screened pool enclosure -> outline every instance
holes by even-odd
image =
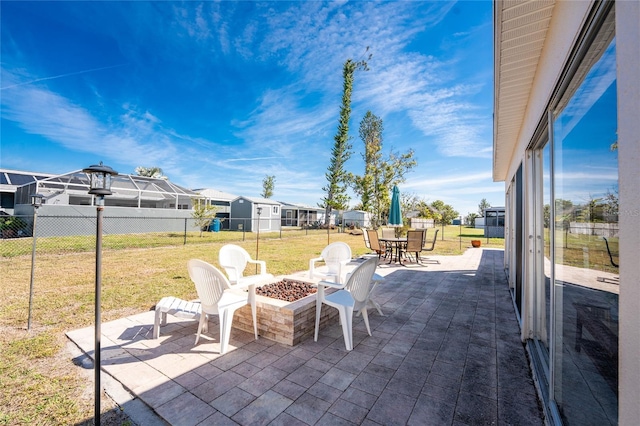
[[[104,198],[106,206],[138,208],[177,209],[189,210],[192,206],[191,199],[200,197],[197,193],[170,182],[166,179],[120,174],[112,178],[112,195]],[[86,173],[80,170],[61,175],[37,180],[29,184],[16,188],[15,204],[30,204],[30,195],[38,193],[43,195],[45,205],[93,205],[93,197],[88,194],[89,186],[89,179]]]

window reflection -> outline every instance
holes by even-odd
[[[565,424],[617,424],[618,342],[618,294],[616,261],[618,238],[618,184],[615,38],[613,32],[613,11],[611,11],[570,85],[556,113],[554,122],[553,175],[555,216],[550,221],[555,230],[554,289],[555,336],[554,383],[554,397]]]

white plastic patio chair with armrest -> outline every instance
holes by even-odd
[[[225,271],[232,288],[248,288],[249,303],[251,306],[255,338],[258,339],[255,289],[256,285],[273,282],[274,278],[272,274],[267,274],[266,261],[256,260],[252,259],[248,252],[243,248],[237,245],[231,244],[226,244],[219,250],[219,264]],[[260,273],[256,275],[252,275],[244,276],[244,272],[248,264],[260,265]]]
[[[240,294],[231,291],[231,286],[225,275],[218,269],[212,265],[199,259],[190,259],[187,265],[190,278],[194,282],[201,306],[201,313],[195,343],[197,345],[201,333],[207,331],[208,319],[209,315],[218,315],[220,326],[220,353],[225,354],[229,343],[234,311],[248,304],[248,295],[244,294]]]
[[[316,319],[314,340],[317,341],[319,329],[319,324],[322,302],[338,309],[346,348],[349,351],[353,349],[353,337],[352,322],[354,310],[359,310],[362,314],[368,334],[371,335],[368,318],[367,307],[372,289],[374,284],[373,277],[378,263],[378,259],[373,257],[358,265],[351,273],[345,284],[336,283],[329,281],[321,281],[317,284],[318,288],[316,295]],[[339,290],[327,295],[325,292],[326,287],[338,289]]]
[[[372,286],[370,291],[370,295],[367,305],[361,308],[356,314],[358,317],[362,312],[362,310],[370,307],[376,309],[380,316],[385,316],[379,303],[376,302],[371,296],[374,293],[376,286],[385,280],[385,277],[375,272],[372,278]],[[348,273],[346,279],[347,281],[352,273]]]
[[[331,279],[335,282],[342,282],[344,277],[345,267],[351,260],[352,254],[350,246],[343,242],[335,242],[326,246],[322,251],[320,257],[309,259],[309,276],[311,280],[318,277],[322,278]],[[320,269],[316,268],[316,263],[319,263],[324,261],[326,269]]]

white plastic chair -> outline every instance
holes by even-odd
[[[338,309],[346,348],[349,351],[353,349],[353,341],[352,320],[354,310],[359,310],[362,314],[368,334],[371,335],[368,318],[367,307],[369,303],[369,299],[374,283],[373,279],[378,262],[377,258],[373,257],[358,265],[351,273],[345,285],[335,283],[328,281],[319,281],[318,286],[316,305],[316,319],[314,340],[317,341],[319,328],[319,324],[322,302]],[[325,287],[335,288],[339,290],[326,296],[325,294]]]
[[[259,275],[262,277],[268,275],[266,269],[266,262],[264,261],[252,259],[248,252],[243,248],[237,245],[231,244],[226,244],[219,250],[219,263],[225,271],[231,284],[238,284],[246,278],[253,279],[254,275],[244,277],[244,272],[248,264],[255,264],[260,266],[260,271]],[[271,279],[274,276],[270,275]]]
[[[268,274],[266,270],[266,262],[252,259],[248,252],[240,246],[232,244],[226,244],[219,250],[219,264],[225,270],[232,288],[248,288],[249,303],[251,306],[255,338],[258,339],[258,333],[256,307],[255,290],[257,284],[262,284],[274,282],[274,278],[272,274]],[[260,266],[260,273],[257,275],[244,276],[244,272],[248,264],[255,264]]]
[[[378,303],[371,297],[377,285],[385,281],[385,277],[378,274],[379,273],[374,273],[372,280],[372,285],[370,291],[370,296],[366,305],[360,308],[356,315],[357,316],[361,315],[363,310],[370,308],[376,309],[380,316],[385,316],[379,303]],[[348,280],[351,273],[348,273],[346,279]]]
[[[225,354],[230,339],[230,335],[234,313],[236,309],[248,304],[248,296],[244,294],[240,294],[229,291],[231,287],[230,283],[222,272],[211,264],[198,259],[192,259],[188,261],[188,272],[191,279],[195,284],[201,306],[201,311],[195,344],[198,343],[201,332],[207,332],[208,315],[218,315],[220,326],[220,353]]]
[[[309,277],[312,279],[318,277],[332,279],[335,283],[343,282],[343,272],[344,268],[351,260],[352,254],[350,246],[343,242],[335,242],[326,246],[322,251],[320,257],[310,259],[309,264]],[[316,263],[323,261],[325,263],[327,270],[325,271],[316,270]]]

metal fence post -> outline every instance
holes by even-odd
[[[186,245],[187,241],[187,218],[184,218],[184,240],[183,245]]]
[[[30,281],[29,302],[28,319],[27,330],[31,330],[32,314],[33,297],[34,289],[34,275],[35,271],[36,249],[36,228],[37,212],[37,208],[34,208],[33,222],[32,229],[32,246],[31,269]]]

